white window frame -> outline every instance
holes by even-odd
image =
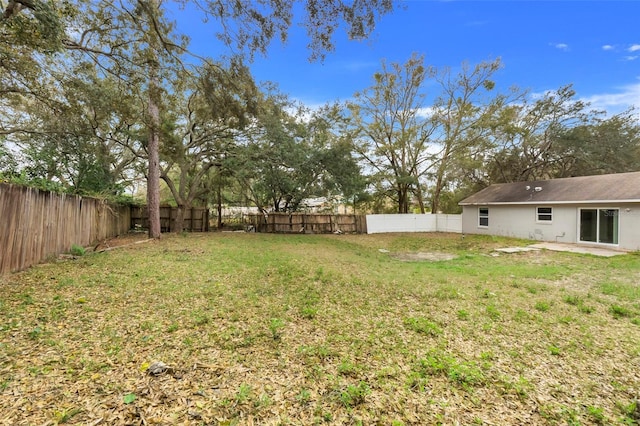
[[[478,227],[481,228],[488,228],[489,226],[489,208],[487,207],[479,207],[478,210]],[[482,219],[486,219],[486,225],[482,225]],[[486,210],[486,214],[482,214],[482,210]]]
[[[549,206],[538,206],[540,207],[536,207],[536,223],[547,224],[552,224],[553,222],[553,207]],[[547,209],[549,210],[548,214],[547,212],[542,213],[541,214],[540,209]],[[543,215],[545,217],[549,216],[549,219],[542,219]]]

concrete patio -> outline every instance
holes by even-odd
[[[573,244],[546,242],[542,242],[524,247],[509,247],[496,249],[495,251],[505,253],[513,253],[533,251],[546,250],[577,253],[582,254],[588,254],[605,257],[609,257],[626,254],[626,251],[609,249],[610,248],[583,246]]]

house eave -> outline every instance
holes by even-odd
[[[579,205],[589,204],[612,205],[617,204],[636,203],[640,203],[640,199],[621,199],[619,200],[584,200],[562,201],[554,201],[542,200],[534,201],[512,202],[505,202],[495,201],[487,202],[459,203],[460,206],[477,206],[500,205],[574,205],[581,204]]]

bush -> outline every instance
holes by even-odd
[[[73,244],[71,247],[70,252],[72,255],[77,256],[82,256],[86,253],[86,249],[82,246],[81,245]]]

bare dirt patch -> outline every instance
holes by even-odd
[[[458,256],[454,254],[449,253],[437,252],[424,252],[410,253],[404,252],[406,253],[391,253],[390,256],[401,261],[409,262],[432,261],[444,261],[456,259]]]
[[[104,240],[99,242],[94,246],[92,247],[93,251],[103,251],[119,247],[127,246],[133,244],[140,243],[148,240],[148,234],[145,232],[131,232],[126,234]]]

